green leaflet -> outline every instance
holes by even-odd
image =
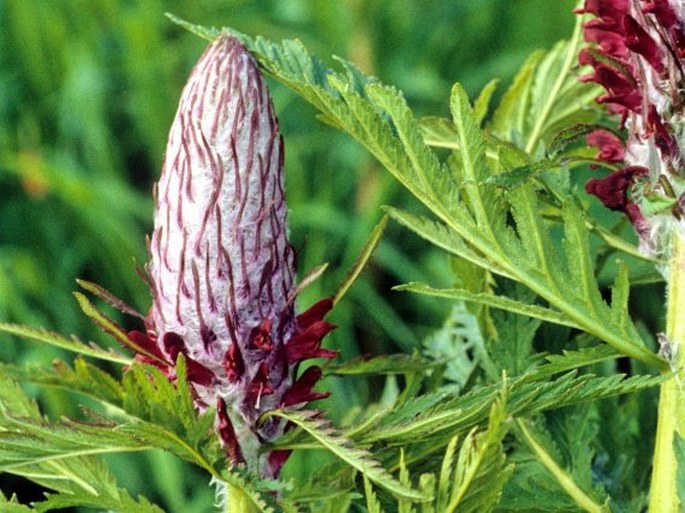
[[[446,436],[464,433],[487,419],[492,406],[497,399],[500,385],[492,385],[478,388],[456,398],[446,398],[422,410],[413,410],[414,417],[399,414],[406,406],[400,406],[395,414],[386,416],[380,423],[367,432],[360,433],[354,438],[363,443],[384,441],[393,445],[417,443],[423,440],[437,438],[443,440]],[[523,416],[571,405],[634,392],[657,386],[670,376],[634,376],[629,378],[619,375],[600,377],[589,375],[576,376],[572,373],[561,376],[552,382],[536,381],[535,370],[510,381],[507,397],[507,411],[508,415]]]
[[[431,368],[441,364],[441,362],[432,362],[425,359],[418,355],[396,354],[392,355],[382,355],[370,358],[365,358],[361,357],[350,361],[330,366],[327,369],[327,373],[338,375],[386,374],[403,374],[413,372],[424,372]]]
[[[508,426],[506,422],[506,395],[499,398],[492,406],[486,431],[482,433],[470,432],[466,437],[459,452],[459,456],[454,472],[454,480],[448,502],[444,510],[439,510],[447,513],[466,512],[480,513],[490,512],[498,502],[504,485],[513,471],[513,465],[507,465],[502,441],[508,430]]]
[[[562,313],[535,305],[525,304],[508,297],[485,293],[473,293],[469,291],[461,289],[434,289],[424,284],[416,283],[410,283],[394,287],[394,290],[402,291],[406,291],[439,297],[474,302],[487,306],[499,308],[523,315],[558,324],[578,328],[579,326]]]
[[[372,483],[366,475],[363,475],[364,490],[366,498],[366,502],[368,513],[384,513],[382,508],[373,489]]]
[[[493,133],[505,140],[515,143],[529,154],[538,155],[541,146],[545,148],[559,129],[584,122],[589,123],[596,120],[595,110],[589,108],[599,93],[597,86],[579,82],[573,69],[577,64],[577,57],[580,47],[583,43],[581,36],[581,18],[579,17],[570,42],[559,42],[549,53],[539,52],[532,55],[526,62],[512,84],[503,97],[499,106],[495,111],[492,122],[489,126]]]
[[[563,351],[563,354],[559,354],[549,355],[545,357],[548,363],[541,366],[534,370],[535,377],[542,378],[555,374],[565,372],[582,367],[609,360],[619,358],[621,355],[609,346],[598,345],[593,347],[581,349],[576,351]]]
[[[528,422],[519,419],[516,423],[518,434],[525,442],[538,460],[540,461],[549,473],[553,475],[560,485],[563,490],[572,498],[575,503],[585,511],[593,513],[601,513],[610,511],[608,506],[599,504],[580,487],[569,473],[563,468],[558,463],[545,447],[539,436]]]
[[[0,470],[22,476],[57,492],[48,496],[46,500],[33,505],[36,511],[45,511],[77,505],[87,505],[102,509],[143,513],[161,513],[161,509],[141,497],[135,500],[125,490],[119,489],[107,468],[91,455],[126,450],[140,450],[139,446],[108,424],[86,424],[67,421],[51,424],[44,420],[35,404],[28,399],[21,388],[12,381],[0,376]],[[13,509],[5,509],[1,499],[2,511],[13,511]]]
[[[265,417],[276,416],[286,419],[304,430],[322,446],[330,451],[343,461],[361,473],[373,482],[381,486],[396,496],[419,501],[428,500],[429,497],[418,491],[412,489],[399,482],[373,459],[368,451],[353,447],[348,440],[334,430],[326,420],[320,417],[319,412],[310,411],[273,410],[265,413]]]
[[[9,500],[0,492],[0,511],[7,513],[28,513],[34,510],[26,506],[22,505],[17,502],[16,496],[12,496]]]
[[[126,365],[132,362],[131,358],[113,351],[100,348],[92,343],[88,344],[82,341],[75,336],[69,338],[54,332],[41,328],[35,328],[14,324],[0,323],[0,331],[9,334],[31,340],[55,346],[68,351],[78,353],[83,355]]]

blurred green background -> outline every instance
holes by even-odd
[[[571,34],[575,1],[507,0],[250,0],[198,0],[190,2],[151,0],[0,0],[0,321],[37,325],[110,344],[80,313],[71,295],[77,277],[96,281],[144,312],[150,306],[147,290],[136,274],[134,261],[145,263],[145,235],[151,231],[152,211],[151,189],[161,166],[168,131],[183,84],[205,42],[169,22],[162,14],[169,11],[196,24],[232,27],[271,39],[298,38],[329,65],[333,54],[352,60],[364,71],[402,89],[417,115],[447,115],[450,84],[459,80],[473,97],[493,76],[501,78],[500,95],[528,54]],[[286,146],[287,187],[292,242],[298,250],[301,274],[324,262],[330,263],[327,273],[300,297],[301,309],[336,290],[371,230],[380,219],[382,204],[416,206],[370,157],[345,136],[316,121],[314,110],[280,85],[270,83]],[[451,277],[444,256],[427,250],[420,241],[391,225],[370,267],[331,317],[340,327],[325,342],[347,360],[359,355],[419,349],[423,337],[441,324],[446,312],[443,302],[391,292],[389,287],[405,281],[420,280],[448,286]],[[147,495],[171,512],[205,512],[213,497],[202,474],[189,472],[183,464],[156,453],[136,458],[109,458],[123,485]],[[383,382],[327,380],[322,387],[334,391],[325,406],[339,423],[353,416],[358,407],[378,397],[371,390],[383,390]],[[66,355],[1,335],[0,360],[25,363],[46,362]],[[78,414],[73,398],[52,390],[40,400],[49,415]],[[0,490],[19,493],[23,499],[37,499],[36,490],[7,475],[0,475]],[[293,457],[286,470],[291,476],[303,475],[316,466],[316,457]]]

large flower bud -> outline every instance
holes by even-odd
[[[331,307],[331,300],[325,300],[297,318],[294,305],[295,254],[287,239],[287,211],[284,196],[283,145],[270,97],[255,60],[235,37],[221,35],[208,47],[191,73],[170,132],[162,174],[156,188],[156,205],[149,271],[154,304],[148,317],[148,337],[156,341],[156,351],[172,364],[180,352],[188,359],[189,378],[194,384],[198,408],[217,407],[217,429],[230,459],[235,463],[243,462],[267,475],[275,474],[285,458],[282,453],[259,457],[260,444],[281,435],[284,425],[274,420],[257,427],[258,415],[269,409],[297,404],[323,396],[311,391],[321,374],[318,367],[311,367],[296,381],[297,365],[302,359],[336,354],[319,348],[321,339],[333,327],[322,319]]]

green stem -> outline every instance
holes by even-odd
[[[606,511],[605,507],[597,503],[578,486],[571,475],[559,465],[537,440],[525,420],[517,419],[516,422],[519,432],[528,446],[537,458],[557,481],[562,488],[575,503],[584,511],[592,513],[603,513]]]
[[[685,434],[685,387],[683,383],[683,368],[685,364],[685,349],[678,348],[685,340],[685,242],[676,234],[674,238],[674,246],[672,258],[669,265],[667,309],[666,334],[671,355],[671,366],[676,375],[662,384],[659,399],[657,431],[656,436],[649,509],[650,513],[676,513],[681,512],[677,492],[677,461],[674,449],[674,433]]]

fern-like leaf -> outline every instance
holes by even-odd
[[[351,442],[335,430],[326,419],[322,418],[320,413],[315,411],[304,411],[274,410],[267,413],[268,416],[277,416],[285,419],[304,430],[320,444],[350,466],[354,468],[373,482],[399,497],[420,501],[430,499],[420,492],[402,484],[374,460],[368,451],[353,446]]]
[[[69,338],[54,332],[40,328],[34,328],[16,324],[0,323],[0,332],[41,343],[51,345],[72,352],[99,359],[126,365],[129,365],[133,360],[129,357],[110,350],[106,350],[97,346],[93,343],[85,343],[75,336]]]

